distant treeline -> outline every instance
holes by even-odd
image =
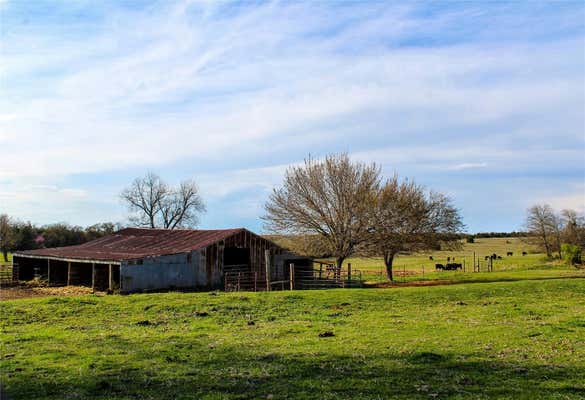
[[[463,234],[462,238],[472,237],[477,238],[496,238],[519,237],[524,237],[528,236],[528,233],[519,231],[513,231],[511,232],[482,232],[471,234]]]
[[[0,245],[2,252],[9,252],[34,249],[75,245],[81,244],[104,236],[113,233],[121,228],[120,224],[108,223],[100,223],[87,227],[75,226],[64,223],[60,223],[38,226],[29,222],[11,221],[3,227],[1,236]]]

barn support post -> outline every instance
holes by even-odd
[[[96,273],[95,263],[92,263],[92,291],[95,291],[95,287]]]
[[[323,279],[322,278],[323,269],[323,265],[320,261],[319,264],[320,265],[319,272],[319,280]]]
[[[68,273],[67,281],[67,285],[69,286],[71,285],[72,275],[71,263],[70,260],[67,264],[68,266],[68,270],[67,275]]]
[[[265,258],[266,286],[266,290],[269,291],[271,290],[270,284],[271,278],[270,274],[271,270],[271,257],[270,250],[266,249],[268,250],[265,250]]]
[[[290,274],[290,289],[291,291],[294,290],[294,265],[292,262],[289,266]]]
[[[108,267],[108,288],[110,291],[113,290],[113,268],[112,264],[109,264]]]
[[[47,259],[47,282],[50,286],[51,281],[50,280],[50,259]]]

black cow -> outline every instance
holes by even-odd
[[[458,263],[449,263],[443,268],[446,270],[453,270],[462,269],[462,264]]]
[[[435,264],[436,271],[437,270],[444,270],[445,268],[446,267],[442,264]]]
[[[451,261],[451,257],[447,257],[447,262],[450,262]]]
[[[490,258],[490,256],[486,256],[485,255],[484,260],[489,260]]]
[[[526,256],[527,254],[527,252],[523,251],[522,254],[522,256]]]
[[[502,256],[497,256],[498,261],[499,260],[502,260]]]
[[[507,256],[513,256],[513,252],[507,252]]]
[[[434,260],[433,257],[434,256],[429,256],[429,260],[432,260],[430,261]]]

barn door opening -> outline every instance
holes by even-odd
[[[251,267],[250,248],[225,247],[224,252],[224,286],[226,291],[238,291],[245,290],[254,291],[259,290],[259,284],[262,284],[260,277],[257,272],[253,272]]]
[[[250,248],[226,247],[224,250],[224,267],[225,271],[232,270],[250,270]]]

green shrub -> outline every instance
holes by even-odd
[[[579,246],[565,243],[561,245],[561,250],[564,259],[568,265],[581,264],[581,249]]]

